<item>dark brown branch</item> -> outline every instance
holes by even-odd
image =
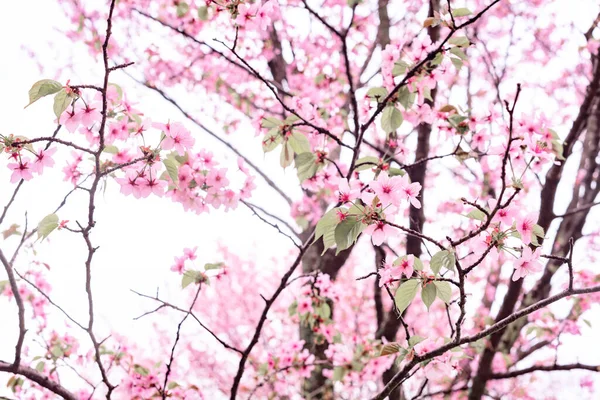
[[[505,379],[513,378],[531,373],[538,371],[558,371],[581,370],[587,370],[596,372],[600,372],[600,365],[588,365],[577,363],[572,364],[540,366],[535,366],[519,370],[512,371],[503,373],[497,373],[489,375],[488,379],[492,380]]]
[[[474,342],[500,331],[519,319],[560,300],[566,297],[600,292],[600,285],[590,287],[564,291],[535,303],[530,306],[517,311],[476,334],[465,337],[459,340],[455,340],[423,355],[414,357],[412,361],[405,365],[403,369],[399,371],[380,393],[375,396],[372,400],[384,400],[387,395],[399,385],[402,380],[406,377],[415,365],[439,356],[452,349],[458,346]]]
[[[14,369],[13,365],[0,360],[0,372],[7,372],[22,376],[30,380],[47,389],[66,400],[77,400],[80,398],[69,391],[58,383],[34,369],[26,366],[20,366],[16,369]]]
[[[16,373],[20,368],[22,348],[26,332],[25,321],[25,307],[17,285],[12,265],[6,258],[1,249],[0,250],[0,261],[4,267],[8,277],[9,284],[17,305],[18,310],[19,332],[17,342],[15,346],[15,357],[12,365],[10,371]]]

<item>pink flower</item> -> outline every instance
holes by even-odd
[[[533,232],[533,228],[536,223],[537,219],[537,213],[531,213],[525,216],[517,218],[516,225],[516,230],[520,233],[523,244],[527,245],[531,243],[531,237]]]
[[[509,206],[498,210],[494,217],[494,222],[498,221],[508,226],[512,226],[513,220],[516,214],[516,209],[513,209],[515,208]]]
[[[414,269],[414,255],[407,255],[407,256],[397,259],[394,263],[395,267],[396,265],[398,270],[400,276],[401,274],[405,275],[408,279],[412,276]]]
[[[146,178],[142,179],[141,183],[142,187],[145,187],[149,195],[151,193],[161,197],[164,195],[167,186],[167,182],[162,180],[158,180],[154,178]]]
[[[395,275],[394,274],[394,269],[393,264],[389,263],[386,262],[383,266],[379,271],[379,277],[380,275],[379,283],[379,287],[392,283],[395,279],[397,279]]]
[[[59,120],[59,123],[64,126],[71,133],[75,132],[75,131],[79,126],[81,121],[81,117],[79,113],[68,111],[64,111]]]
[[[174,257],[175,263],[170,267],[171,271],[177,272],[181,274],[184,271],[186,258],[185,256],[183,257]]]
[[[312,305],[312,299],[311,299],[307,297],[300,299],[298,302],[297,310],[299,314],[302,314],[310,312],[313,310]]]
[[[229,180],[226,177],[226,168],[221,168],[219,169],[212,169],[209,173],[206,180],[207,185],[214,189],[219,189],[229,184]]]
[[[181,156],[185,155],[186,150],[192,147],[194,143],[194,140],[191,136],[190,132],[186,130],[182,123],[173,123],[166,125],[167,129],[165,132],[166,137],[162,143],[162,148],[166,150],[175,149],[178,153]]]
[[[399,180],[395,177],[390,178],[386,172],[382,172],[378,177],[377,180],[372,181],[369,185],[373,190],[384,206],[389,204],[398,205],[400,200],[399,195],[399,191],[401,187]]]
[[[365,228],[364,233],[371,235],[373,244],[377,246],[381,245],[387,237],[395,233],[394,229],[383,221],[378,221],[375,223],[370,225]]]
[[[254,17],[256,13],[258,7],[256,3],[249,5],[244,3],[239,5],[237,10],[238,14],[237,18],[235,19],[235,23],[241,27],[245,26],[247,22],[251,21]]]
[[[53,159],[51,158],[57,150],[57,148],[50,148],[49,150],[45,150],[41,149],[36,155],[36,158],[34,162],[31,166],[31,170],[39,174],[43,172],[44,167],[52,167],[55,163]]]
[[[542,265],[539,261],[541,250],[541,248],[537,248],[534,253],[528,246],[525,246],[521,255],[521,257],[514,262],[515,271],[511,280],[515,281],[531,273],[535,273],[541,271]]]
[[[101,121],[101,114],[98,108],[101,104],[97,104],[96,107],[92,107],[89,105],[85,106],[78,114],[82,123],[85,127],[89,127],[95,123]]]
[[[405,176],[400,177],[400,181],[401,191],[407,198],[414,207],[418,209],[421,208],[421,204],[417,197],[420,192],[421,188],[421,184],[417,182],[411,183],[408,175],[403,175]]]
[[[122,178],[116,178],[116,180],[121,186],[121,193],[125,195],[131,194],[136,198],[142,197],[142,192],[141,187],[143,179],[139,177],[137,170],[128,170],[126,173],[126,177]]]
[[[338,197],[338,201],[344,204],[350,202],[354,201],[360,194],[360,183],[354,180],[350,186],[347,179],[344,179],[339,181]]]
[[[16,183],[21,180],[27,181],[33,178],[29,164],[29,160],[23,158],[17,163],[10,163],[7,165],[13,172],[11,176],[10,183]]]
[[[490,135],[488,134],[486,129],[481,129],[481,130],[474,134],[473,134],[471,143],[471,147],[478,150],[483,152],[485,149],[486,144],[488,141],[490,137]]]
[[[184,256],[188,259],[193,261],[194,260],[197,258],[196,253],[196,252],[198,248],[197,246],[191,249],[189,248],[184,248]]]

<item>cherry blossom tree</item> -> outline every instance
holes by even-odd
[[[546,392],[555,376],[566,377],[570,393],[591,397],[599,366],[564,358],[565,338],[583,335],[600,298],[598,213],[600,122],[600,11],[595,1],[582,1],[580,10],[567,1],[472,0],[378,1],[267,1],[60,0],[71,25],[60,27],[71,42],[85,45],[104,73],[100,82],[73,82],[77,64],[64,69],[64,82],[41,78],[29,89],[29,106],[53,108],[55,120],[47,120],[48,134],[0,133],[1,166],[10,178],[0,183],[8,199],[0,215],[0,259],[6,277],[0,283],[1,301],[10,304],[13,315],[3,317],[3,329],[18,331],[12,359],[0,360],[0,370],[17,399],[167,399],[263,398],[268,399],[410,399],[557,398]],[[288,244],[287,255],[264,265],[230,251],[225,237],[215,255],[184,243],[168,269],[180,284],[185,301],[131,288],[148,310],[135,320],[155,319],[151,349],[117,330],[100,337],[94,300],[111,294],[112,288],[93,285],[94,271],[101,267],[95,233],[103,221],[97,218],[98,199],[108,185],[143,204],[150,196],[177,203],[189,214],[253,213],[256,224],[266,224]],[[86,319],[73,316],[68,306],[54,301],[44,254],[35,250],[41,241],[80,241],[87,251],[79,265],[85,276]],[[54,169],[72,186],[58,205],[39,204],[51,212],[39,222],[10,213],[25,187],[47,179]],[[176,111],[169,120],[157,120],[131,99],[142,89],[153,93]],[[86,199],[84,215],[64,211],[76,194]],[[205,138],[209,137],[229,153],[229,159],[215,155]],[[247,142],[265,151],[260,163],[248,156]],[[261,205],[254,197],[256,189],[268,190],[272,201]],[[285,183],[273,176],[285,169]],[[113,83],[120,75],[128,85]]]

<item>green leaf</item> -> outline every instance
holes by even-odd
[[[379,160],[377,157],[373,156],[364,156],[366,157],[359,158],[356,163],[355,170],[360,171],[372,168],[377,165],[379,164]]]
[[[264,119],[263,117],[261,124],[263,128],[270,129],[281,126],[283,123],[283,121],[273,117],[265,117]]]
[[[176,12],[178,17],[180,18],[184,16],[188,13],[189,9],[189,5],[185,2],[182,1],[178,3],[177,6]]]
[[[414,335],[409,338],[408,343],[411,348],[420,343],[424,341],[427,338],[416,335]]]
[[[403,176],[407,173],[403,170],[398,168],[391,167],[393,168],[389,168],[387,172],[390,177],[397,176]]]
[[[263,150],[265,153],[273,150],[282,142],[283,138],[280,132],[278,127],[270,129],[263,140],[262,143]]]
[[[54,358],[60,358],[64,356],[64,352],[60,345],[56,344],[58,345],[53,345],[50,350],[51,353]]]
[[[456,56],[462,60],[467,60],[468,57],[466,55],[462,49],[458,47],[454,47],[450,49],[450,53]]]
[[[295,161],[295,166],[297,170],[297,174],[300,181],[301,182],[314,176],[318,170],[319,166],[316,162],[316,155],[310,152],[306,152],[300,154],[296,156]]]
[[[414,257],[414,269],[418,271],[422,271],[424,268],[424,266],[422,262],[418,257]]]
[[[106,145],[102,151],[111,154],[117,154],[119,150],[118,149],[116,146],[112,145]]]
[[[393,106],[386,106],[382,113],[381,122],[381,126],[384,131],[388,134],[394,131],[400,127],[403,121],[403,116],[401,112],[397,108]]]
[[[397,94],[398,102],[403,106],[405,110],[407,110],[411,107],[414,102],[416,98],[416,94],[411,92],[410,91],[405,85],[398,90]]]
[[[65,89],[62,89],[55,95],[53,109],[55,114],[58,119],[72,102],[72,97],[67,93]]]
[[[477,209],[473,209],[473,210],[469,212],[466,216],[468,218],[477,220],[481,221],[485,221],[486,219],[486,215],[481,210]]]
[[[333,374],[333,378],[332,376],[333,381],[341,381],[344,377],[346,373],[346,369],[344,367],[340,366],[336,366],[334,369]]]
[[[40,361],[36,364],[35,368],[38,372],[42,373],[44,370],[45,366],[45,362],[44,361]]]
[[[313,243],[323,236],[326,232],[330,231],[334,231],[339,221],[337,216],[337,212],[341,208],[333,208],[322,216],[318,222],[315,229],[315,238]]]
[[[412,301],[416,294],[419,286],[419,281],[416,279],[412,279],[407,281],[406,281],[400,285],[395,294],[395,303],[400,313],[404,312],[409,305]]]
[[[331,316],[331,309],[328,303],[324,302],[321,306],[318,307],[316,311],[317,315],[321,316],[324,320],[328,320]]]
[[[540,238],[544,238],[545,237],[545,233],[543,228],[540,225],[536,224],[535,224],[532,229],[533,234],[538,237]]]
[[[472,14],[472,12],[467,8],[458,8],[452,10],[452,15],[455,17],[462,17],[467,16]]]
[[[205,272],[206,271],[211,270],[223,268],[224,264],[223,262],[219,262],[217,263],[208,263],[204,265]]]
[[[368,90],[366,95],[371,98],[374,98],[378,100],[382,100],[386,98],[388,94],[388,92],[386,88],[382,87],[373,87]]]
[[[553,140],[552,143],[552,149],[557,159],[563,161],[565,160],[563,153],[564,150],[562,142],[559,140]]]
[[[163,160],[163,163],[166,169],[169,176],[174,184],[178,185],[178,168],[179,164],[173,159],[167,158]]]
[[[395,62],[392,70],[392,74],[394,77],[405,74],[408,68],[409,68],[409,64],[404,61],[400,60]]]
[[[443,267],[449,270],[454,270],[455,262],[456,262],[454,253],[450,252],[446,250],[442,250],[432,256],[430,263],[430,267],[436,275],[440,272],[441,268]]]
[[[297,132],[293,132],[291,136],[288,138],[288,142],[291,147],[296,154],[302,154],[300,153],[310,152],[311,150],[310,144],[307,138],[304,134]]]
[[[169,382],[169,384],[167,386],[168,389],[173,389],[180,386],[177,382],[173,381],[171,382]]]
[[[435,301],[437,291],[435,286],[431,284],[427,284],[422,288],[421,293],[421,298],[423,302],[426,306],[428,310],[433,302]]]
[[[450,283],[449,283],[445,281],[435,281],[433,282],[437,290],[437,296],[443,301],[447,304],[449,304],[451,300],[452,291],[451,288]]]
[[[207,21],[208,19],[208,9],[206,6],[202,6],[198,8],[198,18],[203,21]]]
[[[463,65],[463,61],[461,59],[457,58],[450,58],[452,63],[459,72]]]
[[[54,230],[58,227],[59,217],[55,214],[50,214],[42,219],[37,227],[38,233],[38,239],[44,239]]]
[[[294,151],[288,140],[282,147],[280,157],[280,163],[281,167],[285,169],[287,167],[291,165],[294,159]]]
[[[134,364],[134,371],[140,375],[145,376],[147,376],[148,375],[150,371],[146,368],[138,364]]]
[[[464,37],[454,37],[449,39],[448,42],[449,44],[454,45],[460,47],[468,47],[470,44],[470,42],[468,38],[463,36]]]
[[[379,356],[385,356],[399,352],[402,347],[401,347],[399,343],[395,342],[391,342],[383,345],[380,352]]]
[[[59,92],[63,87],[59,82],[52,80],[48,79],[44,79],[34,83],[29,92],[29,103],[26,107],[32,104],[36,101],[45,96]]]
[[[184,289],[196,280],[196,272],[194,271],[188,270],[190,271],[185,271],[182,277],[182,289]]]
[[[336,254],[350,247],[356,240],[359,235],[366,226],[365,224],[353,217],[349,217],[336,226],[335,231],[335,241],[337,245],[337,249]]]

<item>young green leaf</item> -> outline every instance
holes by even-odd
[[[349,217],[336,226],[335,231],[335,241],[337,245],[337,249],[336,254],[350,247],[356,240],[358,236],[366,226],[365,224],[353,217]]]
[[[316,162],[316,155],[310,152],[306,152],[300,154],[296,156],[295,161],[295,166],[297,170],[297,175],[301,183],[306,179],[308,179],[315,175],[319,168],[319,166]]]
[[[421,293],[421,298],[423,302],[426,306],[428,310],[434,301],[435,301],[436,295],[437,289],[436,291],[436,286],[431,284],[427,284],[422,288]]]
[[[437,290],[437,296],[443,301],[447,304],[449,304],[451,300],[452,291],[451,288],[450,283],[449,283],[445,281],[435,281],[433,282]]]
[[[394,106],[389,105],[384,108],[382,113],[381,122],[381,126],[384,131],[388,134],[394,131],[400,127],[403,121],[403,116],[401,112]]]
[[[415,279],[412,279],[405,282],[400,285],[395,294],[395,302],[399,312],[402,313],[409,305],[412,301],[416,294],[419,286],[419,281]]]
[[[380,352],[379,356],[385,356],[399,352],[402,347],[401,347],[399,343],[395,342],[391,342],[383,345]]]
[[[45,96],[53,94],[59,92],[63,87],[59,82],[52,80],[48,79],[44,79],[34,83],[29,92],[29,103],[25,108],[32,104],[41,98]]]
[[[462,17],[467,16],[472,14],[472,12],[467,8],[455,8],[457,9],[452,9],[452,14],[455,18],[458,17]]]
[[[178,185],[178,169],[179,165],[178,164],[175,160],[170,158],[167,158],[163,160],[163,164],[164,164],[168,174],[174,184]]]
[[[59,217],[55,214],[50,214],[42,219],[37,227],[38,233],[38,239],[44,239],[54,230],[58,227],[59,223]]]
[[[56,117],[60,119],[60,117],[65,110],[66,110],[73,100],[71,96],[67,93],[65,89],[61,89],[54,97],[54,101],[53,110],[56,116]]]

